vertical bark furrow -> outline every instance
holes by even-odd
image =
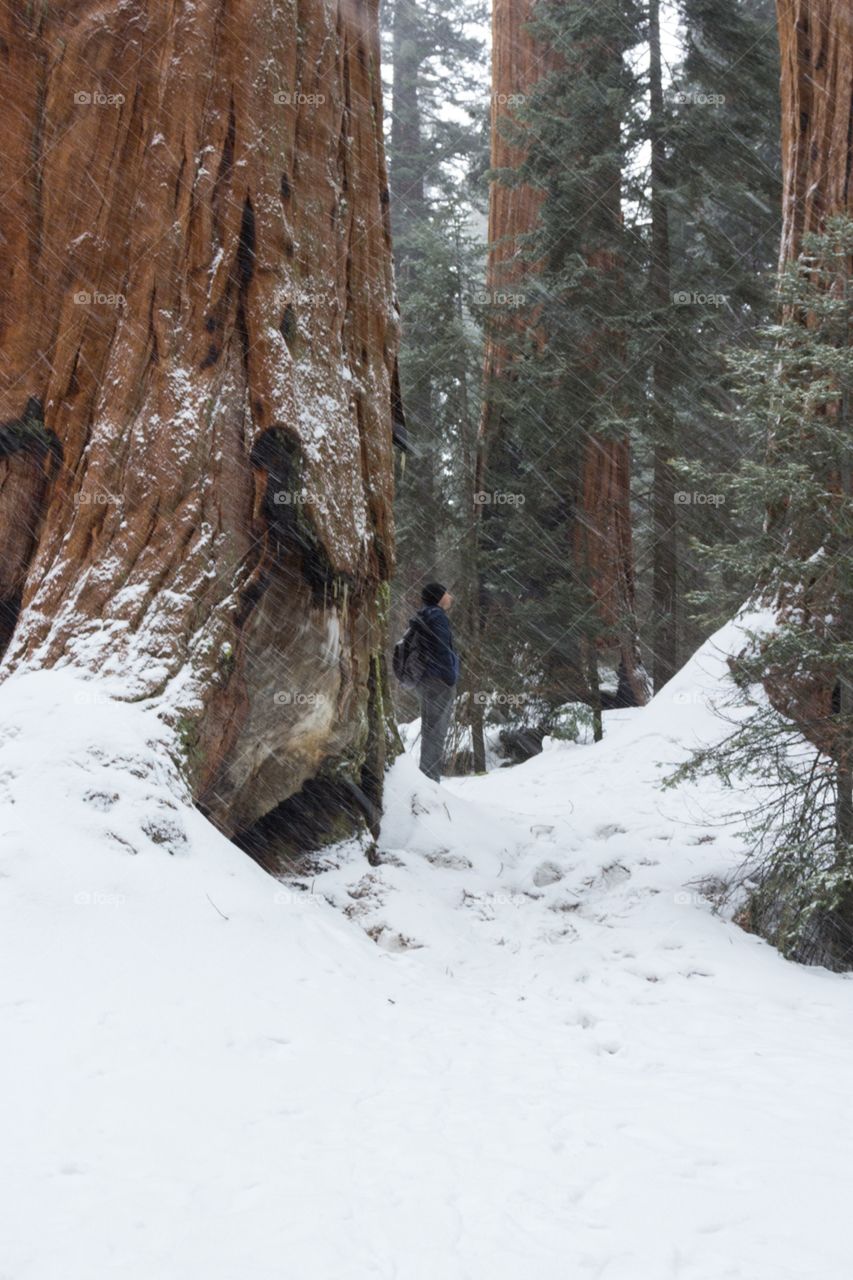
[[[155,694],[184,737],[192,784],[214,817],[230,830],[254,821],[301,786],[327,760],[341,758],[357,777],[367,729],[369,653],[377,638],[365,625],[391,560],[392,423],[390,411],[396,332],[382,146],[376,4],[307,2],[290,11],[271,0],[100,3],[68,0],[43,8],[37,29],[7,6],[0,23],[9,51],[5,100],[20,104],[1,121],[7,195],[0,213],[0,418],[16,419],[31,396],[44,403],[44,424],[62,444],[65,465],[37,502],[46,504],[23,573],[21,610],[5,663],[55,662],[61,657],[126,679],[132,695]],[[279,493],[279,507],[256,503],[252,445],[273,428],[295,443],[300,460],[297,488]],[[341,169],[347,207],[329,240],[329,176]],[[0,492],[0,554],[23,558]],[[269,537],[266,526],[287,507],[293,519],[288,538]]]

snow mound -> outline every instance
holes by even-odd
[[[609,714],[603,743],[550,749],[518,768],[434,785],[404,756],[393,766],[376,866],[353,844],[328,851],[311,881],[277,883],[225,840],[189,804],[166,732],[147,704],[118,702],[122,687],[60,671],[20,674],[0,687],[0,927],[7,951],[2,973],[2,1199],[0,1274],[18,1280],[79,1280],[120,1274],[124,1280],[282,1280],[514,1280],[528,1272],[548,1280],[799,1280],[815,1274],[841,1280],[848,1270],[843,1198],[853,1127],[847,1100],[852,1031],[846,978],[785,963],[771,948],[714,914],[708,895],[743,852],[721,817],[728,803],[712,782],[661,792],[659,779],[691,749],[726,731],[713,708],[728,701],[724,659],[744,642],[734,623],[712,639],[646,709]]]

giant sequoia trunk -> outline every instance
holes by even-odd
[[[630,506],[630,449],[628,439],[603,438],[588,432],[579,461],[576,490],[571,496],[575,511],[574,526],[568,533],[567,553],[594,598],[601,625],[599,654],[619,668],[619,701],[643,703],[648,693],[633,626],[635,593]],[[529,93],[531,87],[559,64],[558,54],[537,40],[529,27],[536,11],[536,0],[493,0],[491,165],[494,170],[518,168],[524,158],[516,137],[508,140],[501,125],[502,117],[513,115],[513,105]],[[542,206],[543,192],[525,184],[507,185],[497,181],[490,186],[487,282],[492,301],[524,284],[525,277],[539,268],[524,252],[525,240],[535,228]],[[485,480],[490,452],[499,446],[505,426],[501,412],[501,384],[513,377],[512,349],[519,322],[512,311],[492,305],[486,343],[484,396],[478,462],[478,488],[487,488]],[[602,175],[601,190],[590,195],[590,208],[603,207],[618,227],[621,219],[619,173]],[[605,325],[589,357],[591,368],[625,340]],[[598,699],[596,655],[582,656],[579,676],[595,703]],[[600,253],[591,246],[587,256],[593,266],[605,266]],[[613,122],[617,144],[621,122],[615,115]]]
[[[850,437],[849,355],[851,338],[853,259],[848,248],[834,253],[831,270],[819,269],[813,242],[803,244],[809,233],[835,232],[832,217],[853,215],[853,9],[827,0],[777,0],[781,57],[783,200],[782,266],[797,259],[804,247],[807,252],[799,270],[808,272],[819,295],[811,307],[789,307],[788,324],[802,323],[810,333],[820,325],[820,304],[831,299],[846,317],[834,339],[839,358],[832,367],[833,393],[819,411],[835,443],[830,457],[810,448],[808,419],[801,424],[801,452],[821,491],[814,509],[792,501],[777,503],[768,514],[769,527],[792,562],[814,567],[781,584],[773,600],[780,632],[795,634],[794,660],[768,658],[763,680],[771,699],[834,764],[834,828],[837,886],[834,893],[830,950],[840,948],[843,965],[848,968],[853,902],[853,674],[841,654],[853,641],[853,582],[851,578],[850,512],[853,507],[853,450]],[[830,659],[814,657],[828,640]],[[769,443],[771,462],[776,444],[772,435]]]
[[[819,231],[833,213],[851,213],[851,134],[853,130],[853,9],[847,4],[829,0],[777,0],[781,62],[783,199],[782,263],[797,258],[804,232]]]
[[[553,55],[541,47],[528,30],[537,0],[493,0],[492,19],[490,161],[492,170],[517,169],[523,161],[524,153],[507,138],[501,122],[514,116],[514,104],[523,99],[527,90],[546,74],[553,62]],[[542,201],[542,193],[527,183],[513,185],[492,181],[489,190],[487,282],[489,297],[494,298],[522,283],[531,266],[520,254],[523,238],[535,224]],[[485,458],[491,437],[499,426],[495,396],[487,394],[509,371],[509,343],[514,325],[511,310],[502,323],[499,308],[493,307],[490,312],[485,351],[485,379],[487,395],[484,401],[481,452]]]
[[[4,200],[0,216],[2,358],[0,390],[0,584],[6,673],[21,665],[71,663],[121,680],[127,697],[156,699],[181,743],[193,793],[223,830],[244,833],[278,806],[303,821],[351,798],[375,818],[382,767],[382,606],[392,558],[392,391],[396,345],[375,0],[307,0],[297,8],[266,0],[130,0],[110,6],[91,0],[58,0],[49,4],[6,6],[2,14]]]
[[[777,0],[781,63],[783,197],[782,266],[799,257],[804,235],[823,231],[831,216],[853,213],[853,9],[829,0]],[[846,787],[849,792],[849,750],[840,749],[835,726],[853,714],[853,690],[849,671],[825,680],[800,670],[770,673],[767,683],[772,701],[801,725],[804,732],[848,770]],[[813,592],[783,591],[778,601],[780,621],[799,626],[824,627],[826,618],[834,616],[844,636],[853,636],[853,619],[849,619],[850,584],[814,576],[819,585]],[[797,557],[819,556],[824,530],[811,524],[800,527],[790,519],[784,505],[770,512],[770,525]],[[828,478],[828,486],[850,499],[850,479],[842,460],[838,475]],[[853,273],[853,263],[847,262],[848,279]],[[841,402],[846,415],[846,395]]]
[[[523,161],[523,152],[508,141],[500,125],[503,118],[512,115],[512,103],[544,73],[540,60],[543,54],[525,28],[531,19],[535,0],[492,0],[490,160],[492,170],[516,169]],[[522,284],[529,265],[520,257],[520,239],[535,223],[541,203],[541,194],[528,184],[509,185],[493,180],[489,185],[488,246],[486,269],[487,297],[492,300]],[[489,454],[501,446],[502,418],[500,406],[502,381],[511,376],[509,351],[514,324],[512,316],[492,304],[489,309],[484,348],[483,397],[475,460],[474,494],[486,490]],[[471,532],[467,541],[466,568],[472,579],[467,585],[467,594],[471,602],[468,619],[471,647],[469,662],[473,675],[472,687],[479,683],[482,669],[482,637],[488,606],[480,565],[484,505],[474,500]],[[486,766],[484,712],[481,700],[473,699],[470,708],[474,771],[483,772]]]

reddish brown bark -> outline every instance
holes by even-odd
[[[853,118],[853,7],[833,0],[777,0],[781,66],[781,125],[783,177],[783,228],[781,246],[781,263],[796,259],[804,232],[819,230],[831,214],[851,211],[851,134]]]
[[[522,163],[525,153],[506,139],[502,121],[512,121],[517,113],[514,107],[554,63],[554,55],[537,43],[527,29],[537,0],[494,0],[492,12],[492,77],[490,159],[492,170],[513,170]],[[519,254],[523,238],[535,226],[543,194],[528,184],[511,185],[492,181],[489,192],[487,287],[489,297],[494,299],[522,284],[532,265]],[[494,308],[486,342],[485,365],[487,385],[503,376],[507,366],[506,327],[496,317],[501,312]],[[506,326],[512,327],[512,308],[508,308]],[[484,431],[488,436],[489,424],[484,416]]]
[[[634,641],[626,622],[626,609],[633,611],[635,586],[633,571],[632,533],[628,496],[630,492],[630,453],[626,441],[606,440],[590,435],[586,441],[583,457],[579,510],[574,539],[575,554],[583,568],[585,579],[596,601],[600,619],[606,630],[602,640],[602,648],[614,647],[624,667],[624,676],[638,705],[646,701],[647,691]]]
[[[570,535],[571,553],[595,598],[602,626],[601,653],[620,667],[623,687],[637,703],[645,702],[648,692],[633,629],[634,580],[630,502],[630,447],[627,439],[607,440],[589,434],[586,440],[578,475],[576,523]],[[514,115],[513,103],[559,63],[555,51],[536,40],[528,26],[535,12],[536,0],[493,0],[491,167],[510,170],[520,165],[525,153],[506,139],[501,128],[501,117]],[[524,242],[536,225],[544,195],[527,184],[511,186],[494,181],[490,188],[487,280],[489,297],[493,300],[522,286],[527,275],[538,268],[524,253]],[[510,336],[518,332],[512,309],[493,305],[484,363],[484,398],[478,456],[478,488],[484,488],[488,453],[501,427],[496,391],[502,379],[512,378]],[[598,203],[611,208],[617,223],[621,218],[618,173],[605,183]],[[608,331],[601,334],[601,350],[610,351],[625,338]],[[590,351],[591,365],[601,356],[599,351]],[[597,251],[591,248],[588,259],[595,265]],[[621,122],[613,121],[617,134]]]
[[[29,429],[62,454],[55,474],[10,450],[0,469],[0,554],[6,600],[22,585],[22,605],[5,666],[66,661],[125,678],[130,695],[160,698],[164,715],[181,728],[194,792],[227,831],[245,827],[296,790],[320,768],[344,760],[357,781],[368,739],[370,667],[382,647],[376,599],[393,559],[391,393],[397,341],[381,120],[376,0],[351,0],[283,9],[272,0],[135,0],[109,7],[92,0],[67,0],[47,6],[7,6],[0,17],[4,111],[0,129],[5,160],[0,228],[0,419],[17,421],[31,396],[43,405],[43,426]],[[9,503],[21,504],[30,533],[22,537]]]
[[[823,230],[830,216],[853,213],[853,8],[826,0],[777,0],[781,64],[781,105],[783,185],[783,223],[780,266],[784,266],[799,255],[804,234]],[[801,668],[769,671],[765,684],[773,703],[802,727],[804,733],[829,754],[839,759],[839,718],[832,712],[838,674],[806,672]],[[823,631],[828,617],[839,617],[846,586],[818,573],[812,586],[785,589],[779,596],[779,621]],[[809,556],[816,552],[813,530],[790,527],[784,507],[770,511],[770,522],[798,556]]]

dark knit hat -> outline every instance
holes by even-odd
[[[422,601],[424,606],[436,606],[446,593],[446,588],[438,582],[430,582],[423,587],[422,594]]]

